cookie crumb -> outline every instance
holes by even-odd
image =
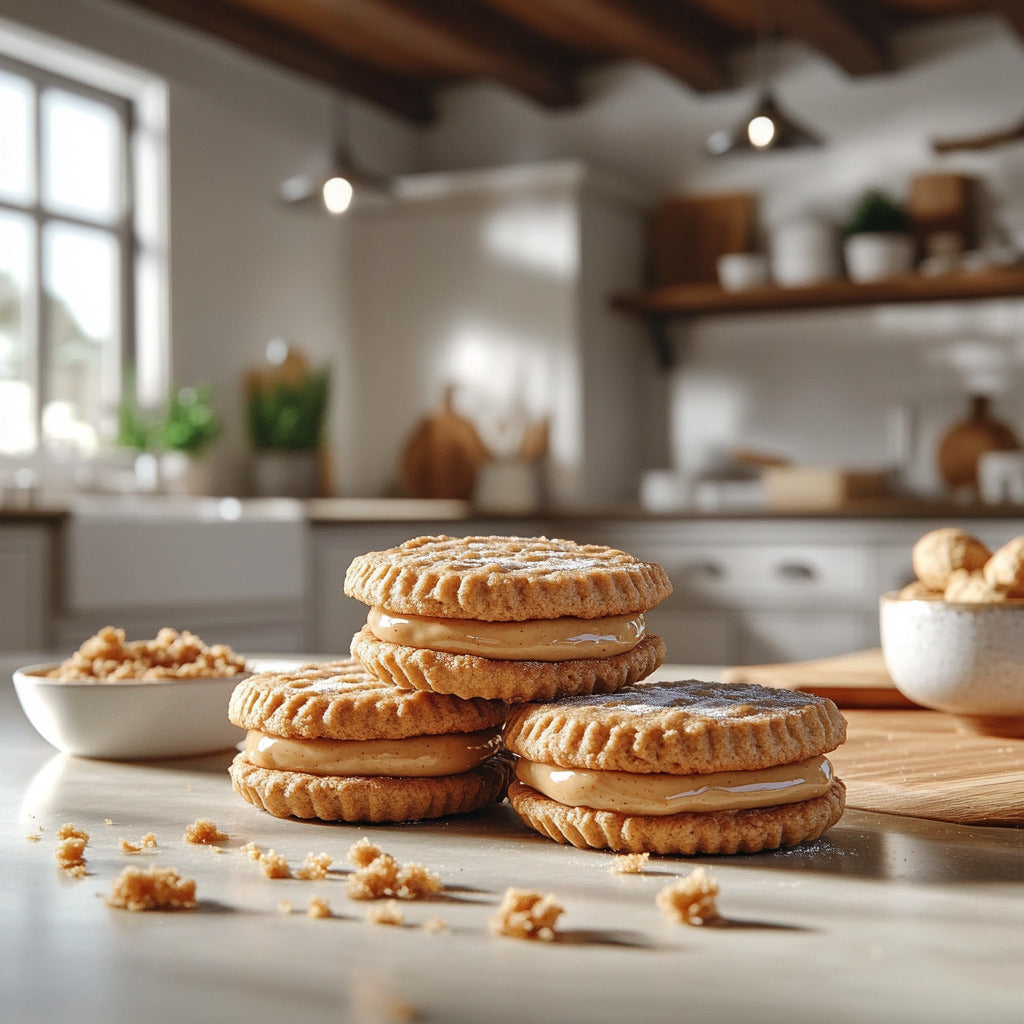
[[[328,870],[332,863],[332,858],[325,851],[318,854],[309,852],[302,865],[294,871],[295,878],[307,880],[320,880],[326,877]]]
[[[366,917],[372,924],[396,926],[401,925],[404,921],[404,916],[396,899],[392,898],[387,900],[383,905],[377,905],[367,910]]]
[[[285,857],[272,849],[259,856],[258,863],[264,875],[270,879],[291,878],[291,870]]]
[[[357,868],[346,878],[346,890],[349,897],[355,900],[372,900],[386,898],[413,900],[425,899],[442,889],[440,877],[415,861],[401,866],[395,858],[364,838],[352,846],[347,857]]]
[[[42,834],[38,833],[31,833],[26,835],[26,840],[30,842],[35,843],[41,842],[42,838]]]
[[[141,837],[138,843],[133,843],[123,838],[119,838],[119,846],[122,853],[129,854],[139,853],[145,849],[157,848],[157,841],[154,833],[150,832]]]
[[[310,899],[307,915],[308,917],[320,919],[332,917],[332,912],[329,902],[325,899],[318,897],[314,897]]]
[[[615,855],[610,870],[614,874],[639,874],[645,870],[650,856],[648,852]]]
[[[530,940],[553,941],[556,936],[555,924],[564,910],[552,894],[545,894],[510,887],[506,891],[498,908],[489,919],[489,929],[492,934]]]
[[[151,865],[145,869],[125,867],[113,884],[110,896],[106,900],[107,906],[135,911],[193,909],[196,905],[196,884],[193,879],[183,878],[175,868]]]
[[[255,861],[259,861],[262,856],[262,849],[254,842],[251,841],[240,847],[240,852],[250,860]]]
[[[709,877],[701,866],[687,876],[663,888],[656,896],[656,904],[668,919],[676,923],[700,926],[720,920],[716,899],[719,891],[719,884]]]
[[[278,911],[283,915],[290,915],[293,910],[293,905],[291,901],[283,898],[278,904]]]
[[[111,818],[106,818],[105,817],[104,822],[107,826],[113,826],[114,822]]]
[[[423,923],[422,928],[427,934],[434,935],[450,930],[448,923],[439,917],[433,916],[426,919]]]
[[[202,845],[211,845],[228,840],[228,835],[220,831],[214,823],[208,819],[200,818],[188,825],[183,836],[183,841],[188,843]]]
[[[85,877],[87,873],[84,852],[89,839],[89,833],[79,829],[71,823],[65,823],[57,831],[58,842],[55,849],[55,857],[59,868],[68,876],[78,878]]]

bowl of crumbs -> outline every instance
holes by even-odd
[[[912,560],[916,579],[900,590],[884,594],[880,601],[880,636],[886,667],[897,689],[915,703],[954,715],[962,727],[991,735],[1024,736],[1024,536],[1014,537],[994,550],[961,529],[946,527],[927,532],[913,547]]]
[[[137,760],[202,755],[232,748],[245,737],[243,731],[230,723],[226,712],[233,688],[250,673],[244,658],[225,645],[208,646],[195,634],[164,627],[153,639],[128,641],[123,629],[104,627],[63,662],[26,666],[13,672],[13,681],[23,712],[40,735],[60,751],[81,756],[118,760]]]

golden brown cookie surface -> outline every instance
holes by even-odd
[[[753,809],[654,816],[633,815],[564,805],[517,781],[513,782],[507,793],[511,804],[526,824],[553,840],[581,848],[608,849],[621,853],[651,853],[670,855],[753,853],[791,845],[817,838],[841,818],[845,804],[845,785],[838,779],[834,779],[830,790],[822,796],[798,803]]]
[[[305,665],[283,671],[254,674],[236,687],[229,703],[229,720],[245,729],[258,729],[284,738],[353,740],[400,739],[415,736],[473,732],[502,724],[508,711],[504,704],[495,700],[461,700],[442,694],[399,689],[371,674],[356,658],[350,658],[335,662]]]
[[[671,593],[671,584],[662,568],[612,548],[557,539],[481,536],[458,538],[439,536],[415,538],[389,550],[372,552],[356,557],[347,569],[344,592],[362,602],[405,614],[490,621],[521,621],[569,616],[592,618],[625,614],[651,608]]]
[[[833,750],[845,740],[845,721],[832,700],[813,695],[743,683],[727,684],[694,681],[638,683],[618,692],[566,698],[549,704],[526,704],[511,710],[503,735],[506,748],[528,759],[556,766],[641,773],[692,774],[731,770],[753,770],[797,761]]]
[[[399,778],[383,776],[321,776],[256,767],[247,762],[243,754],[238,754],[228,768],[233,787],[245,800],[277,817],[357,822],[405,822],[471,812],[502,800],[512,775],[512,758],[500,752],[469,772],[436,778]]]
[[[990,556],[988,548],[978,539],[958,528],[952,527],[943,527],[928,532],[918,539],[912,550],[912,565],[917,578],[933,591],[944,591],[950,576],[954,570],[963,569],[972,572],[981,570]]]
[[[493,660],[470,655],[453,655],[422,648],[407,647],[380,641],[365,626],[352,640],[352,652],[371,672],[397,687],[415,691],[431,691],[464,699],[485,698],[512,703],[546,699],[568,694],[587,694],[613,691],[646,677],[663,663],[666,651],[664,641],[650,633],[633,650],[607,658],[554,662]]]

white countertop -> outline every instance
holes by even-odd
[[[0,656],[0,854],[1,1016],[10,1024],[73,1019],[79,1024],[202,1021],[355,1021],[533,1022],[828,1021],[1017,1022],[1024,1018],[1024,830],[972,828],[852,811],[822,839],[787,851],[730,857],[652,858],[645,875],[610,874],[611,855],[560,846],[524,828],[507,804],[485,813],[428,824],[368,827],[277,820],[234,795],[226,771],[229,753],[193,761],[123,764],[64,757],[41,740],[22,716],[9,680],[11,668],[46,656]],[[374,926],[365,920],[366,904],[349,901],[343,885],[347,849],[364,834],[402,861],[417,860],[440,874],[446,891],[433,902],[403,904],[403,927]],[[197,879],[196,912],[130,913],[105,906],[113,879],[127,863],[143,866],[152,861]],[[507,886],[553,892],[565,908],[557,943],[532,943],[489,935],[486,922]],[[668,923],[653,903],[658,889],[700,864],[719,882],[723,927],[695,928]],[[295,865],[310,851],[331,853],[337,870],[322,882],[268,880],[237,848],[250,841],[280,851]],[[54,863],[55,830],[66,821],[90,832],[86,879],[63,878]],[[230,837],[222,854],[181,841],[187,823],[208,816]],[[118,838],[135,841],[152,830],[160,847],[149,856],[121,854]],[[303,913],[312,895],[327,897],[336,916],[316,921]],[[431,916],[446,920],[450,930],[433,935],[418,927]],[[678,678],[698,674],[677,666],[658,673]],[[297,911],[285,917],[277,906],[289,899]]]

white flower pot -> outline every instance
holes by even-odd
[[[840,274],[839,250],[837,233],[833,225],[823,219],[815,217],[805,217],[777,225],[772,232],[770,241],[771,259],[771,277],[779,286],[786,287],[806,286],[838,278]]]
[[[911,236],[897,233],[866,232],[852,235],[845,239],[843,249],[847,272],[850,279],[860,283],[881,280],[909,273],[913,269],[914,251],[914,242]]]
[[[260,497],[282,497],[305,498],[316,497],[319,491],[319,453],[315,451],[295,450],[258,451],[252,458],[252,482],[254,494]]]

